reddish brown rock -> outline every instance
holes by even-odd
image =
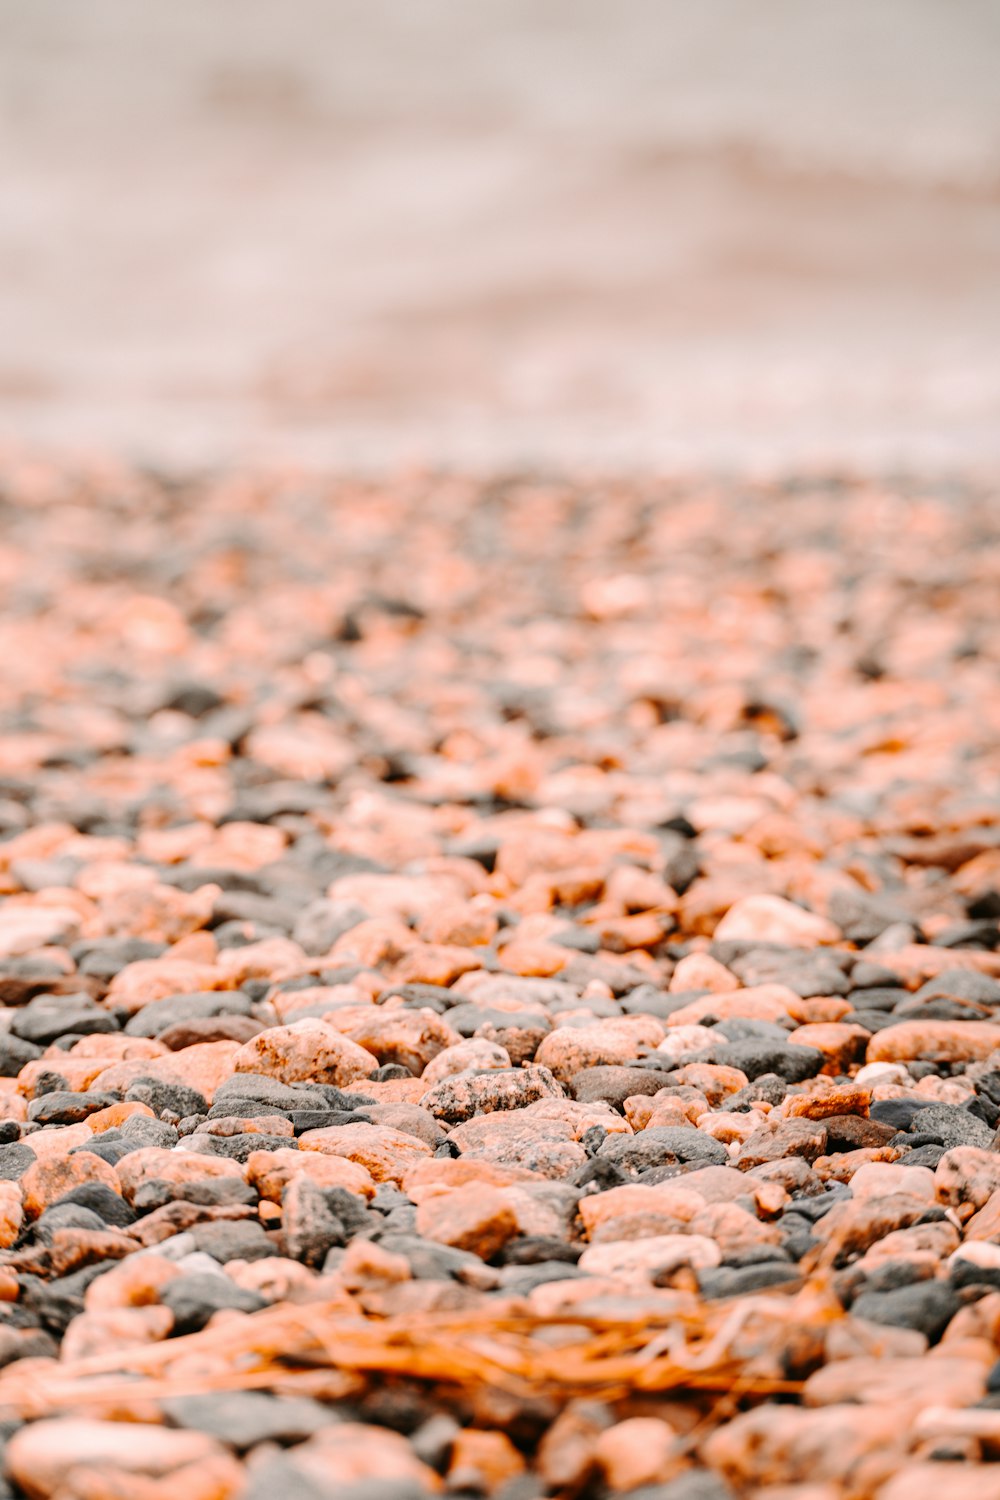
[[[543,1039],[535,1055],[536,1063],[550,1070],[558,1080],[564,1081],[586,1068],[601,1065],[626,1063],[655,1048],[664,1036],[664,1028],[655,1018],[638,1016],[602,1021],[586,1026],[563,1026],[552,1032]]]
[[[509,1068],[503,1071],[492,1069],[482,1074],[468,1075],[462,1074],[442,1080],[421,1097],[421,1106],[437,1119],[452,1125],[461,1123],[476,1116],[502,1110],[519,1109],[545,1098],[564,1098],[563,1090],[549,1069],[537,1065],[517,1069]]]
[[[422,1077],[428,1091],[446,1079],[467,1071],[503,1070],[511,1068],[511,1057],[504,1047],[485,1038],[476,1037],[455,1042],[428,1062],[423,1070]]]
[[[608,1487],[615,1493],[631,1491],[643,1486],[664,1482],[680,1470],[679,1445],[676,1431],[668,1423],[654,1417],[632,1417],[605,1430],[598,1436],[595,1447],[596,1463]]]
[[[89,1184],[106,1186],[116,1193],[122,1192],[115,1171],[102,1159],[87,1151],[78,1151],[71,1155],[37,1162],[28,1169],[21,1181],[21,1192],[25,1215],[29,1218],[36,1218],[50,1205],[77,1187]]]
[[[1000,1025],[989,1022],[963,1021],[959,1022],[927,1020],[900,1022],[877,1032],[866,1045],[868,1062],[887,1061],[975,1061],[984,1059],[1000,1046]]]
[[[167,1338],[173,1326],[173,1316],[167,1307],[151,1306],[131,1306],[100,1312],[86,1312],[74,1318],[64,1338],[61,1351],[62,1359],[67,1362],[112,1352],[116,1349],[125,1350]]]
[[[792,1118],[799,1117],[817,1120],[843,1115],[856,1115],[865,1119],[870,1113],[871,1093],[868,1088],[851,1085],[831,1086],[822,1092],[789,1094],[778,1109],[781,1115]]]
[[[86,1311],[95,1313],[143,1307],[158,1303],[161,1289],[181,1273],[174,1263],[153,1253],[130,1257],[92,1281],[84,1293]]]
[[[815,1047],[828,1059],[823,1072],[840,1075],[846,1073],[858,1063],[865,1060],[866,1048],[872,1034],[864,1028],[855,1024],[828,1022],[800,1026],[792,1033],[791,1040],[796,1045]]]
[[[830,1481],[856,1493],[868,1493],[893,1472],[905,1451],[906,1434],[892,1409],[860,1408],[854,1405],[835,1405],[813,1411],[788,1407],[765,1406],[739,1415],[717,1429],[701,1448],[707,1462],[733,1484],[741,1487]]]
[[[684,1179],[679,1179],[677,1184],[667,1183],[651,1186],[640,1184],[626,1184],[581,1198],[577,1209],[589,1238],[593,1240],[597,1230],[640,1214],[656,1215],[685,1223],[690,1222],[705,1206],[704,1199],[697,1193],[686,1188]]]
[[[974,1147],[958,1147],[946,1152],[941,1158],[934,1173],[936,1195],[941,1202],[967,1211],[981,1209],[1000,1188],[1000,1157],[993,1152]]]
[[[720,994],[739,989],[739,980],[730,970],[707,954],[692,953],[679,960],[670,979],[669,990],[675,993],[703,989]]]
[[[150,1060],[140,1059],[118,1062],[100,1071],[93,1081],[93,1088],[125,1092],[136,1079],[148,1077],[184,1084],[197,1090],[210,1103],[218,1086],[231,1075],[239,1044],[229,1039],[190,1046],[181,1053],[171,1053]]]
[[[837,942],[842,934],[832,922],[779,897],[771,895],[750,895],[732,905],[715,930],[717,940],[748,939],[809,947]]]
[[[322,1489],[328,1487],[331,1474],[335,1474],[338,1484],[345,1486],[362,1480],[390,1482],[408,1480],[432,1494],[441,1488],[437,1474],[417,1459],[405,1438],[387,1428],[353,1422],[331,1424],[295,1449],[295,1464]]]
[[[788,1020],[797,998],[794,992],[782,984],[762,984],[750,988],[738,989],[728,993],[705,995],[674,1011],[668,1018],[667,1023],[670,1028],[701,1022],[706,1016],[722,1020],[740,1017],[776,1023]]]
[[[492,1258],[518,1231],[517,1217],[508,1200],[505,1189],[471,1186],[428,1197],[418,1206],[416,1224],[418,1233],[425,1238],[475,1253],[485,1260]]]
[[[345,1158],[363,1167],[374,1182],[393,1181],[400,1183],[417,1158],[431,1155],[431,1148],[413,1135],[395,1129],[387,1125],[354,1123],[340,1127],[320,1128],[304,1132],[300,1138],[300,1150]]]
[[[174,1473],[189,1465],[206,1463],[223,1455],[223,1451],[214,1440],[201,1433],[176,1431],[145,1424],[65,1418],[35,1423],[18,1431],[7,1447],[7,1464],[10,1474],[32,1500],[49,1500],[60,1492],[72,1494],[72,1474],[78,1468],[104,1467],[132,1475],[157,1477]]]
[[[626,1284],[631,1282],[648,1283],[655,1276],[666,1276],[682,1266],[709,1267],[720,1264],[721,1252],[714,1240],[698,1234],[679,1233],[645,1237],[632,1241],[622,1241],[592,1246],[583,1252],[579,1262],[581,1269],[595,1276],[610,1276]]]
[[[112,1172],[111,1179],[116,1190],[121,1192],[131,1202],[142,1184],[148,1181],[162,1181],[168,1183],[184,1183],[219,1177],[244,1178],[244,1169],[234,1160],[186,1151],[147,1147],[125,1155]],[[73,1161],[81,1159],[75,1155]]]
[[[14,1243],[20,1233],[24,1218],[21,1189],[16,1182],[0,1182],[0,1248],[6,1248]]]
[[[736,1165],[743,1171],[768,1163],[785,1160],[790,1157],[801,1157],[812,1163],[824,1152],[827,1142],[827,1131],[822,1122],[800,1118],[782,1120],[778,1118],[759,1125],[741,1147],[736,1158]]]
[[[525,1462],[506,1434],[496,1431],[483,1431],[467,1427],[459,1432],[452,1447],[448,1475],[448,1486],[458,1491],[470,1490],[477,1494],[491,1495],[522,1475],[525,1469]]]
[[[378,1066],[377,1058],[323,1021],[315,1018],[305,1018],[287,1026],[268,1028],[234,1051],[231,1069],[236,1072],[262,1073],[285,1082],[315,1080],[344,1087],[357,1080],[367,1078]]]

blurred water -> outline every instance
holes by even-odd
[[[1000,447],[1000,6],[993,0],[840,0],[833,6],[797,0],[534,0],[406,0],[178,0],[153,8],[119,0],[0,0],[0,435],[66,445],[108,442],[151,455],[287,451],[366,464],[405,457],[467,461],[597,458],[625,462],[811,458],[927,462],[994,460]]]

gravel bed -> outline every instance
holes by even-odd
[[[1000,629],[995,496],[984,485],[839,477],[697,482],[410,474],[357,484],[290,472],[172,477],[95,460],[69,471],[8,458],[0,472],[0,1495],[63,1500],[408,1500],[432,1494],[505,1500],[1000,1500]]]

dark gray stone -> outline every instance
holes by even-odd
[[[295,941],[310,955],[321,955],[329,952],[338,938],[368,918],[368,913],[355,903],[322,898],[311,903],[298,917],[294,924],[292,934]]]
[[[876,987],[896,987],[901,997],[907,993],[898,975],[893,970],[875,962],[866,956],[858,959],[851,971],[852,989]]]
[[[732,960],[729,966],[745,986],[751,986],[766,983],[781,983],[803,998],[825,995],[843,995],[849,993],[850,983],[841,963],[833,955],[801,950],[756,949]]]
[[[526,1296],[536,1287],[551,1282],[583,1277],[587,1274],[574,1264],[560,1261],[541,1261],[530,1265],[508,1266],[500,1271],[500,1284],[503,1291],[516,1296]]]
[[[66,1125],[80,1122],[89,1116],[118,1102],[118,1096],[110,1093],[98,1092],[54,1091],[28,1103],[27,1112],[29,1120],[44,1125]]]
[[[146,1103],[158,1117],[167,1111],[179,1119],[187,1115],[207,1113],[208,1103],[201,1094],[194,1089],[178,1083],[169,1083],[153,1078],[139,1078],[131,1084],[125,1094],[126,1101]]]
[[[335,1494],[341,1494],[344,1487],[338,1486],[335,1492],[333,1481],[329,1486],[321,1485],[294,1463],[291,1457],[283,1455],[275,1455],[252,1467],[249,1472],[247,1486],[243,1493],[242,1500],[334,1500]]]
[[[731,1017],[715,1023],[714,1030],[730,1042],[735,1042],[747,1040],[769,1042],[782,1047],[788,1040],[789,1034],[788,1029],[772,1022],[746,1017]],[[706,1021],[702,1024],[712,1024]]]
[[[165,945],[135,938],[108,940],[76,946],[71,950],[80,974],[109,982],[130,963],[153,959],[159,956],[164,950]]]
[[[206,1156],[223,1157],[245,1163],[254,1151],[273,1151],[285,1149],[298,1149],[298,1142],[294,1137],[282,1136],[260,1132],[244,1132],[227,1136],[212,1135],[199,1132],[187,1138],[188,1148]]]
[[[691,1470],[668,1482],[638,1488],[629,1492],[627,1500],[735,1500],[734,1492],[720,1477],[706,1470]]]
[[[773,1286],[789,1287],[801,1284],[802,1276],[791,1260],[783,1261],[774,1260],[743,1267],[722,1266],[702,1269],[697,1272],[698,1287],[703,1297],[710,1300],[732,1297],[763,1290]]]
[[[662,1070],[611,1065],[600,1065],[583,1069],[569,1077],[568,1087],[572,1097],[582,1103],[607,1102],[621,1112],[627,1098],[638,1095],[651,1096],[671,1083],[666,1068]]]
[[[962,1106],[935,1102],[916,1116],[912,1128],[923,1135],[935,1137],[947,1149],[962,1146],[972,1146],[990,1150],[993,1143],[995,1132],[969,1110]]]
[[[932,1280],[887,1291],[863,1293],[854,1300],[851,1310],[853,1316],[883,1325],[910,1328],[925,1334],[931,1344],[936,1343],[961,1305],[961,1299],[950,1284],[936,1280]]]
[[[163,1401],[163,1410],[170,1424],[183,1429],[192,1429],[207,1433],[241,1452],[260,1442],[295,1443],[306,1439],[339,1420],[334,1410],[306,1397],[281,1397],[252,1391],[234,1392],[208,1392],[193,1396],[176,1396]]]
[[[248,1488],[243,1492],[242,1500],[289,1500],[426,1500],[430,1492],[416,1481],[408,1479],[389,1479],[382,1477],[343,1483],[331,1472],[329,1482],[320,1484],[297,1465],[293,1455],[269,1458],[252,1469]]]
[[[102,1184],[87,1183],[74,1188],[53,1206],[69,1203],[74,1203],[86,1207],[98,1215],[107,1226],[126,1228],[136,1221],[137,1215],[121,1196]]]
[[[0,1146],[0,1180],[13,1181],[19,1180],[37,1159],[35,1153],[28,1144],[20,1141]]]
[[[180,1022],[226,1014],[247,1015],[251,1013],[252,1005],[248,996],[238,991],[211,991],[173,995],[149,1002],[127,1021],[125,1028],[126,1033],[135,1037],[155,1038],[172,1026]]]
[[[600,1148],[599,1156],[633,1173],[660,1166],[696,1162],[703,1164],[728,1165],[729,1156],[724,1144],[698,1130],[670,1126],[664,1127],[650,1127],[634,1135],[609,1135]]]
[[[214,1313],[224,1309],[234,1309],[245,1312],[255,1312],[268,1305],[263,1297],[238,1287],[227,1276],[210,1273],[188,1273],[178,1277],[163,1288],[160,1295],[161,1303],[169,1308],[174,1317],[174,1331],[177,1335],[199,1331],[209,1320]]]
[[[375,1236],[379,1244],[389,1252],[403,1255],[408,1262],[414,1279],[444,1281],[459,1279],[464,1272],[481,1273],[483,1266],[482,1260],[474,1254],[424,1240],[415,1235],[384,1233]]]
[[[955,968],[945,970],[926,983],[909,998],[914,1002],[926,1001],[941,997],[970,1002],[990,1008],[1000,1006],[1000,982],[974,970]]]
[[[328,1195],[317,1185],[303,1178],[296,1187],[293,1211],[286,1202],[283,1235],[285,1253],[291,1258],[313,1267],[321,1267],[330,1250],[346,1245],[350,1232],[344,1220],[328,1200]]]
[[[818,1074],[826,1063],[825,1055],[817,1049],[790,1043],[784,1045],[756,1040],[746,1040],[714,1046],[707,1055],[697,1054],[697,1059],[710,1061],[718,1065],[734,1067],[744,1072],[751,1081],[766,1073],[773,1073],[788,1082],[801,1082]]]
[[[933,1105],[933,1101],[914,1098],[910,1098],[893,1098],[874,1101],[869,1108],[871,1118],[893,1126],[898,1130],[909,1131],[922,1114]]]
[[[276,1247],[259,1223],[252,1220],[216,1220],[193,1226],[190,1231],[197,1249],[210,1255],[222,1264],[235,1260],[253,1261],[275,1255]]]
[[[63,1203],[52,1206],[43,1213],[34,1225],[34,1232],[43,1244],[52,1245],[52,1237],[58,1229],[75,1228],[93,1231],[105,1231],[107,1227],[102,1218],[96,1213],[80,1204],[69,1204]]]
[[[251,1101],[258,1106],[262,1104],[275,1106],[283,1110],[306,1109],[325,1109],[329,1107],[327,1097],[321,1088],[313,1086],[299,1088],[282,1082],[269,1076],[250,1073],[238,1073],[224,1081],[215,1092],[213,1108],[234,1100]],[[208,1107],[203,1100],[199,1110],[189,1109],[183,1113],[208,1112]]]
[[[42,1056],[44,1049],[32,1042],[24,1040],[9,1032],[0,1033],[0,1077],[16,1078],[25,1064]]]
[[[10,1030],[14,1036],[43,1048],[67,1034],[80,1035],[117,1032],[121,1029],[114,1015],[98,1005],[85,992],[68,995],[39,995],[17,1013],[11,1023]]]
[[[644,1014],[651,1015],[659,1019],[665,1019],[691,1002],[704,996],[708,991],[698,989],[694,990],[670,992],[661,990],[650,984],[642,984],[624,996],[620,1002],[622,1011],[626,1014]]]

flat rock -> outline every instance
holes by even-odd
[[[421,1097],[421,1107],[438,1119],[450,1124],[458,1124],[475,1116],[502,1110],[520,1109],[543,1098],[560,1098],[564,1096],[562,1088],[548,1068],[538,1065],[520,1068],[494,1069],[484,1073],[457,1075],[443,1079]]]

